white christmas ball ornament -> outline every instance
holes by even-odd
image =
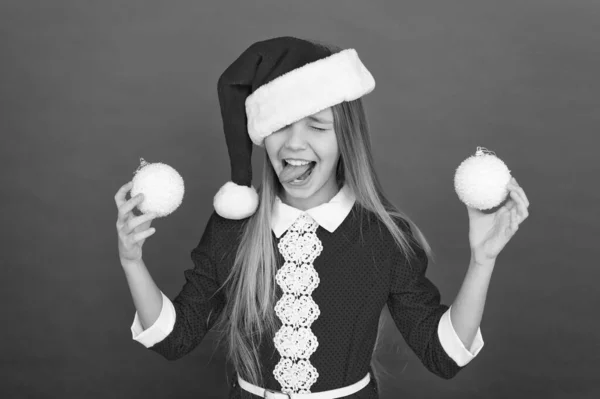
[[[137,207],[143,213],[154,213],[159,217],[167,216],[176,210],[182,202],[185,190],[183,180],[179,173],[172,167],[163,163],[149,163],[140,157],[140,165],[134,173],[133,184],[131,191],[131,198],[141,193],[144,195],[144,199]]]
[[[461,163],[457,169],[454,178],[454,184],[455,190],[460,200],[468,206],[480,210],[487,210],[495,207],[501,203],[506,199],[508,192],[507,185],[511,178],[510,171],[504,162],[497,157],[493,152],[489,151],[483,147],[477,147],[476,154],[468,158]]]

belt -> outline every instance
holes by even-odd
[[[351,385],[341,388],[313,393],[306,394],[290,393],[285,393],[278,391],[262,388],[243,380],[238,374],[238,382],[241,388],[253,394],[266,399],[333,399],[348,396],[358,391],[367,386],[370,380],[370,372],[365,377],[359,381]]]

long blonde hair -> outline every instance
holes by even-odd
[[[282,324],[275,314],[276,292],[275,278],[278,268],[276,261],[276,244],[271,232],[271,216],[276,196],[281,186],[265,150],[261,184],[258,188],[259,204],[256,212],[245,221],[239,245],[231,272],[221,288],[226,288],[227,303],[212,329],[219,334],[217,346],[224,340],[226,356],[242,379],[264,388],[259,355],[259,346],[263,339],[271,340]],[[340,153],[340,157],[336,170],[336,179],[340,189],[345,183],[355,195],[359,211],[365,210],[374,213],[390,232],[401,251],[409,258],[415,254],[409,243],[410,238],[400,229],[393,218],[401,218],[408,222],[415,237],[429,257],[433,256],[431,249],[422,233],[409,217],[397,209],[386,197],[375,172],[371,149],[369,127],[361,98],[353,101],[333,105],[334,127]],[[374,348],[375,355],[381,346],[380,337],[388,318],[384,308],[380,315],[378,332]],[[383,368],[374,356],[370,362],[378,383]],[[312,40],[314,43],[328,49],[332,54],[342,49]]]

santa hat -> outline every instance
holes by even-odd
[[[246,50],[223,72],[218,81],[218,93],[224,130],[231,166],[231,180],[223,185],[215,195],[213,205],[216,212],[226,219],[242,219],[253,215],[258,205],[258,195],[252,184],[252,143],[264,148],[264,138],[280,129],[305,117],[342,102],[355,100],[372,91],[376,85],[373,77],[360,60],[355,49],[347,49],[333,54],[323,46],[294,37],[280,37],[254,43]]]

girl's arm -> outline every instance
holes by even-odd
[[[470,347],[475,337],[481,322],[483,312],[488,288],[495,262],[495,260],[491,260],[484,264],[478,263],[472,257],[463,283],[451,307],[450,314],[451,321],[454,329],[466,348]]]
[[[512,238],[518,229],[520,224],[528,217],[529,202],[525,193],[513,177],[507,186],[510,196],[507,202],[493,214],[486,214],[467,205],[467,210],[469,218],[469,242],[471,250],[471,259],[465,279],[450,311],[450,318],[456,333],[465,346],[469,347],[477,332],[482,317],[485,301],[490,280],[498,254]]]
[[[139,261],[122,264],[134,304],[141,324],[144,329],[147,329],[155,323],[159,316],[163,305],[163,300],[161,292],[155,283],[146,266],[141,258]]]
[[[228,245],[230,240],[223,240],[214,237],[222,237],[222,228],[214,211],[208,222],[199,244],[191,252],[191,258],[195,267],[183,271],[186,281],[178,295],[172,301],[161,293],[147,274],[141,273],[138,269],[139,276],[130,280],[135,287],[137,282],[142,281],[140,292],[144,291],[144,295],[140,295],[138,302],[147,301],[151,302],[140,305],[147,312],[144,316],[137,314],[137,318],[145,330],[140,332],[135,319],[131,332],[138,331],[139,336],[134,338],[150,349],[160,354],[169,360],[176,360],[186,355],[199,345],[215,323],[225,306],[225,296],[223,291],[216,292],[220,288],[217,267],[217,262],[214,255],[215,245]],[[130,272],[129,277],[134,277],[136,273]]]

